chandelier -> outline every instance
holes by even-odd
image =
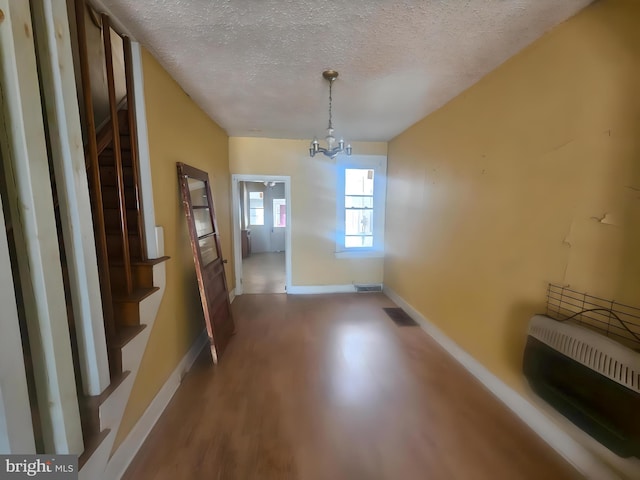
[[[318,139],[314,137],[309,148],[310,157],[313,157],[320,152],[333,159],[339,154],[344,152],[350,156],[352,152],[352,148],[350,144],[346,145],[342,137],[336,144],[336,140],[334,136],[334,131],[332,123],[332,85],[338,76],[338,72],[334,70],[325,70],[322,74],[325,79],[329,82],[329,119],[326,138],[325,136],[327,147],[320,147]]]

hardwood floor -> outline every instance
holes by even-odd
[[[242,295],[232,303],[238,331],[217,368],[203,354],[189,374],[123,478],[128,480],[201,479],[240,480],[300,480],[575,479],[580,476],[437,345],[418,327],[397,327],[381,310],[394,304],[382,294],[343,294],[310,296]]]
[[[242,264],[243,274],[243,293],[248,294],[285,293],[286,276],[285,273],[285,252],[263,252],[261,253],[254,253],[250,256],[244,259]]]

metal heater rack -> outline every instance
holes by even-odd
[[[594,330],[636,351],[640,351],[640,308],[634,307],[573,290],[565,286],[549,284],[547,291],[547,308],[546,315],[558,321],[569,321]]]

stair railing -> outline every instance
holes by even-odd
[[[98,150],[89,65],[89,59],[87,47],[87,37],[85,21],[86,9],[84,0],[76,0],[75,7],[82,90],[86,126],[87,146],[87,155],[86,159],[89,183],[92,194],[92,209],[101,292],[106,339],[108,344],[115,342],[116,334],[108,257],[104,210],[102,199],[102,190],[98,160]],[[112,357],[110,353],[109,359],[111,375],[114,375]]]
[[[122,263],[124,271],[125,290],[128,295],[132,293],[133,287],[131,268],[131,262],[129,242],[129,235],[127,221],[126,200],[120,138],[120,134],[115,87],[115,83],[113,67],[113,55],[112,51],[110,19],[105,13],[101,15],[103,34],[103,40],[105,52],[105,61],[107,82],[112,132],[113,130],[113,152],[116,170],[116,178],[118,197],[118,205],[120,220],[120,232],[122,244]]]

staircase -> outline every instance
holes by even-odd
[[[163,263],[168,257],[147,260],[146,256],[136,163],[129,125],[130,117],[126,105],[118,110],[118,134],[116,139],[113,134],[112,122],[108,122],[97,133],[99,181],[90,182],[90,195],[94,212],[102,211],[103,230],[95,214],[94,221],[101,282],[109,284],[101,287],[111,382],[110,386],[98,397],[81,396],[80,404],[85,450],[80,459],[81,468],[110,435],[115,436],[128,396],[118,392],[132,388],[135,375],[130,375],[133,368],[137,370],[148,334],[140,335],[155,317],[144,313],[156,309],[162,294],[153,295],[163,287],[164,269]],[[114,395],[121,400],[105,410]],[[91,176],[92,163],[88,161],[88,175]],[[102,236],[105,248],[101,248],[100,241]],[[120,156],[115,151],[119,145]]]
[[[125,108],[121,108],[118,113],[120,155],[122,172],[122,195],[120,192],[117,159],[114,149],[115,144],[111,122],[107,123],[97,134],[98,158],[102,210],[104,215],[104,234],[106,238],[106,252],[111,299],[103,298],[103,304],[110,300],[113,319],[105,319],[110,368],[112,380],[117,380],[122,373],[122,348],[146,327],[140,323],[139,308],[140,302],[159,289],[153,283],[153,266],[167,259],[165,258],[146,260],[136,168],[134,164],[129,127],[129,111]],[[92,200],[97,196],[97,192],[91,192]],[[121,199],[124,200],[124,208],[120,209]]]
[[[118,350],[122,372],[117,377],[113,377],[110,385],[101,395],[93,397],[82,397],[81,402],[81,412],[85,449],[79,460],[79,479],[84,480],[111,480],[116,477],[108,475],[105,471],[109,462],[117,433],[138,372],[144,351],[158,311],[165,287],[165,256],[160,259],[147,261],[148,268],[141,269],[148,271],[153,280],[154,291],[139,301],[135,308],[140,327],[137,333],[129,338]]]

